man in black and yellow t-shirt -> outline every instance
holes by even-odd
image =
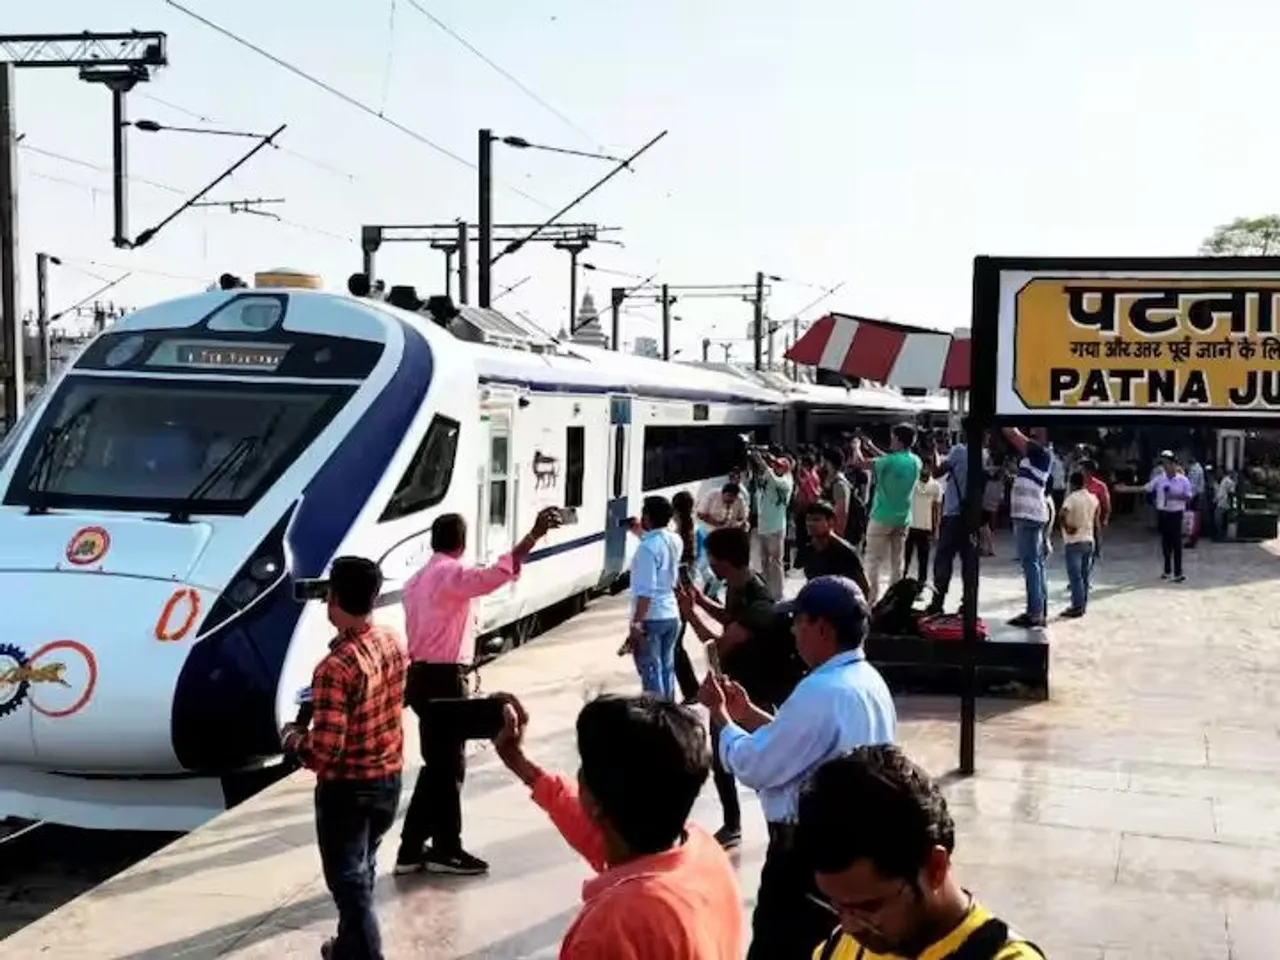
[[[951,858],[954,847],[954,824],[943,796],[932,780],[895,745],[862,747],[819,768],[800,801],[797,844],[814,869],[817,883],[841,924],[828,940],[815,948],[812,960],[1043,960],[1044,954],[976,901],[952,876]]]

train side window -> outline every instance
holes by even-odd
[[[455,460],[460,430],[459,422],[437,414],[433,419],[422,442],[405,472],[379,521],[385,522],[415,513],[439,503],[447,495]]]
[[[612,490],[612,498],[616,499],[623,496],[624,476],[626,449],[624,428],[619,425],[614,427],[614,444]]]
[[[584,499],[585,448],[585,428],[581,426],[571,426],[566,428],[566,465],[565,506],[571,508],[582,507]]]
[[[740,466],[743,450],[743,434],[753,434],[759,443],[760,429],[730,425],[711,426],[654,426],[645,428],[643,447],[643,489],[648,492],[723,475]]]
[[[491,434],[489,485],[489,525],[495,527],[503,527],[507,524],[508,502],[509,458],[510,448],[509,437],[504,434]]]

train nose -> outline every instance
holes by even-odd
[[[13,598],[5,612],[6,630],[0,649],[0,762],[70,773],[139,774],[170,772],[180,769],[172,747],[171,716],[174,689],[191,641],[202,602],[200,591],[170,582],[98,573],[60,572],[34,573],[0,572],[0,596]]]

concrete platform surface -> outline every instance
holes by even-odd
[[[1086,619],[1051,623],[1053,700],[1037,704],[983,702],[976,778],[949,780],[948,793],[958,824],[957,870],[963,883],[1042,945],[1054,960],[1271,960],[1280,955],[1280,747],[1274,582],[1280,566],[1274,546],[1204,544],[1187,555],[1187,583],[1161,583],[1152,534],[1116,534],[1097,573],[1098,587]],[[300,773],[1,943],[0,958],[167,960],[171,958],[316,956],[335,919],[314,848],[310,779]],[[378,896],[389,958],[554,958],[560,936],[577,909],[586,869],[485,747],[471,765],[465,798],[466,842],[494,865],[491,877],[465,880],[390,877],[398,826],[384,847]],[[586,613],[485,670],[484,688],[520,693],[531,711],[530,754],[550,768],[575,769],[572,723],[581,702],[599,689],[635,689],[630,662],[614,656],[622,633],[622,598],[595,602]],[[929,769],[943,775],[955,765],[957,704],[952,700],[903,698],[901,740]],[[999,556],[984,562],[982,614],[1000,620],[1020,611],[1021,578],[1004,541]],[[739,874],[750,906],[763,853],[764,833],[758,806],[749,799]],[[1054,611],[1066,605],[1061,551],[1050,561]],[[708,828],[720,825],[710,783],[694,814]]]

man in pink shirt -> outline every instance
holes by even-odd
[[[461,841],[461,788],[465,775],[465,740],[451,733],[440,715],[433,725],[426,720],[432,701],[467,698],[467,675],[472,671],[476,634],[473,601],[518,578],[523,562],[541,538],[561,521],[557,508],[540,511],[531,530],[505,555],[490,567],[468,566],[461,561],[466,548],[466,522],[460,514],[444,514],[434,521],[431,531],[432,558],[406,584],[403,595],[410,661],[405,700],[418,716],[423,763],[405,817],[395,871],[402,874],[421,870],[454,875],[477,875],[487,873],[488,864],[464,850]]]
[[[583,906],[562,939],[560,960],[739,960],[743,951],[743,917],[740,892],[732,864],[716,839],[687,819],[711,768],[706,732],[699,718],[686,708],[652,696],[603,695],[583,706],[576,723],[580,766],[576,781],[546,773],[525,756],[522,744],[527,715],[513,697],[505,707],[506,727],[495,743],[500,759],[531,788],[533,801],[545,810],[565,841],[587,860],[597,875],[583,885]]]

